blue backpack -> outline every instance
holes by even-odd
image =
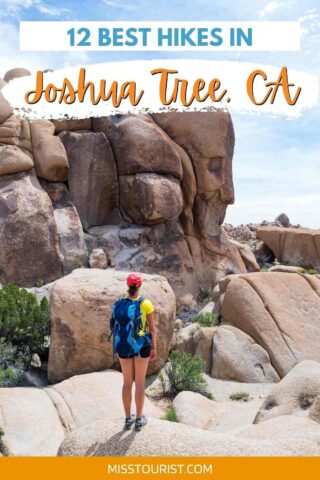
[[[149,332],[139,336],[139,333],[142,329],[141,314],[141,304],[145,298],[141,297],[137,300],[132,300],[128,298],[124,298],[119,300],[114,303],[110,323],[110,339],[113,335],[113,348],[121,357],[128,357],[131,355],[140,355],[140,352],[143,347],[151,344],[151,336]]]

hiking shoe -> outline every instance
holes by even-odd
[[[147,424],[147,420],[145,416],[143,414],[142,417],[138,419],[135,420],[135,429],[136,431],[140,431],[144,425],[145,426]]]
[[[134,414],[131,414],[131,416],[125,419],[125,429],[128,430],[130,429],[133,424],[134,424],[136,419]]]

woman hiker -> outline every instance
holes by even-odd
[[[145,395],[145,380],[148,364],[156,358],[156,334],[154,318],[154,308],[151,301],[140,296],[140,290],[142,283],[142,279],[140,275],[136,273],[132,273],[127,276],[128,296],[117,301],[113,306],[113,310],[110,327],[114,337],[114,350],[118,355],[123,375],[123,380],[122,399],[125,412],[125,428],[129,430],[134,423],[135,425],[135,430],[140,431],[147,421],[143,411]],[[132,390],[133,382],[135,382],[135,393],[136,415],[131,414]]]

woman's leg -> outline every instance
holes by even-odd
[[[133,358],[126,359],[120,358],[119,359],[123,376],[123,380],[122,399],[126,418],[129,418],[131,414],[132,388],[134,377],[134,362]]]
[[[149,357],[145,358],[139,357],[134,357],[134,368],[135,390],[136,414],[136,419],[140,419],[143,413],[144,402],[145,396],[145,379],[148,365],[149,361]]]

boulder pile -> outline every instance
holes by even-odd
[[[71,274],[56,281],[53,287],[51,297],[51,339],[48,368],[48,377],[52,383],[68,378],[74,375],[98,371],[112,367],[115,362],[113,354],[112,343],[109,339],[109,320],[111,316],[113,303],[121,296],[126,296],[126,272],[121,272],[111,269],[76,269]],[[169,353],[175,318],[175,296],[171,287],[165,278],[155,275],[143,274],[143,295],[152,301],[157,313],[157,330],[158,334],[157,349],[157,360],[149,364],[149,374],[158,371],[167,359]]]
[[[237,246],[230,242],[221,228],[228,205],[234,201],[232,166],[234,134],[230,115],[225,112],[157,114],[153,115],[129,115],[81,120],[29,121],[16,116],[0,90],[0,207],[1,227],[0,283],[12,282],[27,287],[36,287],[39,283],[46,284],[82,266],[87,266],[92,250],[103,249],[109,265],[119,270],[132,270],[163,275],[167,278],[179,299],[186,294],[197,296],[200,290],[210,290],[216,281],[227,273],[243,273],[247,271],[246,262]],[[1,86],[17,77],[30,74],[26,69],[13,69],[4,76]],[[3,257],[12,259],[9,264]]]

